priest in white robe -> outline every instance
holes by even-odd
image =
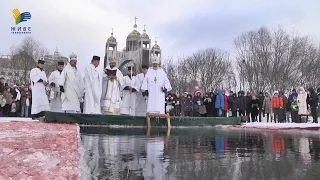
[[[139,91],[140,87],[140,83],[139,79],[135,76],[135,68],[133,67],[128,67],[128,72],[127,76],[124,76],[123,79],[123,87],[122,85],[123,91],[123,98],[121,104],[120,114],[127,115],[135,116],[136,106],[137,95]]]
[[[101,114],[101,110],[100,103],[102,91],[102,72],[98,67],[100,63],[100,57],[98,56],[93,56],[90,66],[89,64],[85,69],[84,75],[85,89],[84,108],[83,112],[85,113],[83,114]]]
[[[61,93],[60,91],[59,84],[60,79],[62,71],[64,67],[64,63],[63,61],[59,61],[57,70],[53,71],[50,75],[48,80],[51,88],[50,95],[50,110],[53,112],[63,112],[62,109]]]
[[[147,65],[142,65],[142,72],[137,75],[136,77],[139,79],[140,83],[139,92],[137,94],[136,106],[136,110],[135,115],[138,116],[146,116],[147,110],[147,97],[142,95],[141,86],[142,85],[146,74],[147,74],[149,66]]]
[[[120,114],[121,94],[121,89],[123,86],[123,76],[121,72],[116,66],[116,60],[113,56],[108,58],[109,64],[104,70],[105,74],[103,75],[103,79],[102,88],[103,86],[102,92],[101,105],[103,114],[107,114],[116,115]],[[107,75],[108,71],[116,71],[116,75],[112,74]]]
[[[44,60],[40,60],[38,61],[38,65],[37,67],[32,69],[30,73],[30,77],[32,90],[32,100],[31,113],[32,119],[40,118],[44,116],[45,111],[50,111],[50,109],[48,99],[46,92],[45,87],[48,84],[46,74],[44,70],[43,71],[45,61]]]
[[[67,113],[80,113],[80,102],[83,101],[84,93],[84,89],[83,80],[80,72],[77,68],[77,55],[72,53],[70,56],[70,62],[66,65],[61,74],[59,85],[61,94],[62,106],[62,110]]]
[[[148,96],[147,105],[147,112],[164,114],[165,112],[165,93],[172,90],[172,88],[166,73],[164,72],[162,68],[159,67],[160,59],[159,57],[152,57],[151,59],[153,67],[149,69],[147,73],[143,83],[141,89],[144,93],[145,96]]]

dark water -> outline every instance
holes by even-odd
[[[169,132],[164,129],[153,129],[149,132],[142,128],[81,128],[81,135],[82,140],[86,153],[86,161],[91,170],[92,179],[105,179],[116,180],[121,179],[140,180],[144,179],[171,180],[276,180],[298,180],[311,179],[320,180],[320,133],[294,132],[287,133],[276,131],[254,131],[211,129],[173,129]]]

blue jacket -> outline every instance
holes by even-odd
[[[218,109],[223,109],[224,107],[224,96],[222,94],[222,90],[221,89],[217,89],[217,95],[215,103],[215,108]]]

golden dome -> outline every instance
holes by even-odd
[[[112,41],[116,42],[116,38],[114,36],[110,36],[107,40],[108,41]]]
[[[141,35],[137,30],[133,30],[128,36],[129,37],[140,37]]]
[[[157,43],[157,41],[155,41],[155,43],[152,48],[153,49],[160,49],[160,47]]]
[[[143,32],[145,33],[141,34],[141,38],[144,38],[149,39],[148,33],[147,35],[146,32],[145,26],[147,25],[144,25],[144,29]]]
[[[111,35],[107,40],[107,41],[111,41],[116,42],[116,39],[113,35],[113,29],[112,27],[112,31]]]

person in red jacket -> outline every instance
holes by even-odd
[[[229,97],[225,94],[225,90],[223,90],[222,93],[224,98],[224,102],[223,115],[225,117],[227,117],[229,106],[228,107],[229,103]]]
[[[271,99],[271,101],[270,106],[274,114],[274,122],[277,123],[277,120],[280,124],[282,121],[281,114],[283,107],[283,100],[281,96],[279,96],[279,92],[275,90],[274,95]]]

